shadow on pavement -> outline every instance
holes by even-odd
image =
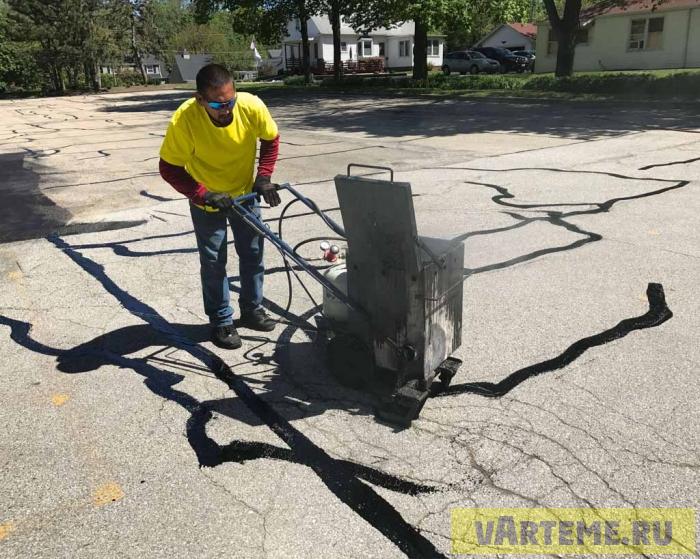
[[[127,221],[106,221],[85,223],[81,222],[71,223],[72,215],[70,211],[59,206],[43,193],[40,187],[40,176],[24,164],[27,153],[0,154],[0,165],[3,175],[0,185],[0,196],[4,202],[0,206],[0,243],[25,240],[43,237],[53,233],[68,235],[128,228],[143,224],[145,220]]]
[[[110,104],[96,109],[101,112],[116,113],[135,113],[165,111],[174,111],[186,100],[193,96],[194,91],[184,91],[176,93],[166,93],[150,95],[136,95],[118,99],[118,104]]]
[[[688,130],[700,127],[700,114],[684,108],[637,106],[621,107],[598,104],[570,103],[565,106],[560,102],[549,102],[521,100],[503,101],[473,100],[444,98],[440,99],[419,99],[383,107],[375,101],[360,109],[352,103],[346,108],[335,106],[327,108],[316,106],[313,111],[300,108],[294,124],[307,129],[330,129],[335,132],[363,133],[376,137],[395,137],[406,136],[441,137],[462,134],[485,133],[503,133],[542,134],[564,138],[587,140],[603,137],[611,137],[654,129],[671,130]],[[278,104],[271,100],[268,104],[274,114]],[[278,105],[290,111],[289,100]]]
[[[0,206],[0,242],[23,240],[43,236],[66,224],[71,219],[71,213],[55,204],[52,200],[45,196],[39,188],[39,175],[23,165],[26,153],[14,153],[0,154],[0,166],[3,176],[0,186],[0,196],[4,202]]]
[[[361,132],[374,137],[395,137],[413,135],[436,137],[470,133],[489,132],[544,134],[566,138],[589,139],[657,129],[696,131],[700,126],[700,114],[686,104],[657,103],[575,102],[550,101],[538,99],[471,99],[455,97],[432,97],[416,95],[398,95],[384,92],[360,93],[339,93],[320,91],[287,90],[283,89],[253,92],[264,100],[275,116],[283,117],[288,125],[302,128],[332,130],[338,132]],[[100,111],[130,113],[175,110],[192,92],[130,97],[131,104],[102,107]]]

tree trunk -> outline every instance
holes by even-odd
[[[84,63],[84,70],[85,82],[87,87],[91,87],[95,92],[99,92],[101,88],[101,78],[99,66],[97,63],[91,60],[89,60]]]
[[[307,84],[311,83],[310,53],[308,35],[308,15],[306,9],[305,0],[298,0],[298,12],[299,17],[302,42],[302,71],[305,78],[305,83]]]
[[[50,64],[49,71],[50,76],[52,84],[53,91],[58,93],[62,93],[64,88],[63,87],[62,79],[61,78],[60,71],[55,64]]]
[[[556,67],[555,72],[555,77],[567,77],[572,75],[574,62],[576,41],[576,30],[569,30],[561,28],[559,32]]]
[[[544,0],[544,4],[547,12],[550,25],[556,36],[558,42],[557,53],[557,60],[555,74],[558,77],[572,76],[575,54],[576,38],[580,23],[580,13],[582,4],[582,0],[566,0],[563,8],[563,14],[561,18],[560,17],[554,0]]]
[[[142,57],[139,51],[136,36],[136,26],[135,15],[132,11],[131,18],[131,42],[132,54],[134,58],[134,62],[141,74],[144,86],[148,84],[148,78],[144,66],[142,62]]]
[[[99,91],[95,86],[95,82],[94,65],[92,61],[88,59],[83,64],[83,71],[85,86],[91,88],[95,91]]]
[[[422,18],[418,17],[415,20],[414,51],[413,49],[413,79],[419,80],[423,80],[427,79],[427,26]]]
[[[334,0],[331,5],[331,22],[333,34],[333,52],[334,80],[337,82],[341,81],[343,73],[341,51],[340,14],[338,2]]]
[[[53,65],[53,73],[55,77],[55,87],[57,92],[61,94],[65,93],[65,81],[63,73],[63,69],[58,65]]]

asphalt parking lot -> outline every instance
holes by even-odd
[[[0,101],[0,278],[0,383],[0,557],[450,557],[450,510],[459,507],[697,507],[700,503],[700,287],[700,112],[696,105],[474,100],[446,97],[380,97],[275,91],[262,93],[280,127],[282,146],[274,179],[292,183],[339,220],[333,179],[351,163],[387,165],[412,186],[419,233],[465,241],[463,364],[449,391],[430,399],[411,429],[398,430],[374,421],[371,397],[339,386],[328,374],[311,328],[315,305],[300,288],[294,289],[290,316],[268,336],[244,331],[244,348],[229,353],[208,343],[199,285],[198,260],[186,201],[157,175],[158,150],[171,112],[190,94],[180,91]],[[266,306],[277,317],[287,304],[288,286],[279,255],[267,249]],[[285,238],[292,240],[329,234],[319,219],[297,210],[285,222]],[[232,257],[228,266],[234,299],[239,275]],[[321,251],[309,244],[304,255],[317,260]],[[273,221],[280,211],[267,208],[262,217]],[[307,281],[316,300],[321,289]]]

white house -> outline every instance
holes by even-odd
[[[574,70],[579,71],[693,68],[700,67],[700,0],[627,0],[620,2],[607,2],[582,11],[581,22],[583,27],[575,53]],[[547,22],[540,24],[537,45],[536,72],[553,72],[556,66],[557,41]]]
[[[414,22],[407,22],[397,27],[389,29],[380,28],[367,34],[360,34],[341,19],[341,58],[342,62],[382,56],[385,68],[413,68]],[[320,59],[327,63],[333,63],[333,37],[331,24],[328,16],[312,16],[307,23],[310,48],[311,65],[315,67]],[[283,56],[286,69],[291,69],[299,64],[301,57],[301,37],[299,20],[293,20],[288,25],[287,34],[283,41]],[[444,37],[431,34],[428,38],[428,63],[438,67],[442,65],[444,46]]]
[[[520,50],[534,51],[538,27],[532,23],[507,23],[499,26],[476,44],[475,47],[502,47],[513,51]]]

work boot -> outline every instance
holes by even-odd
[[[240,348],[242,345],[242,341],[233,325],[225,325],[213,327],[211,337],[211,341],[218,347],[231,350]]]
[[[242,313],[239,322],[239,326],[258,331],[268,332],[273,330],[276,325],[276,321],[272,320],[266,313],[263,308],[258,308],[252,311],[247,311]]]

